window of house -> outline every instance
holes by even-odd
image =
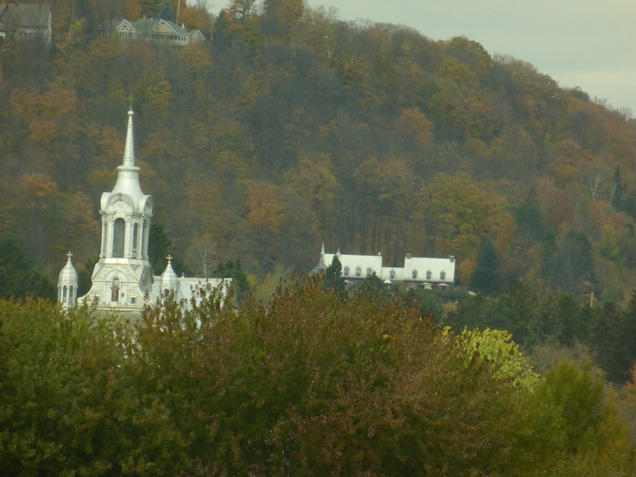
[[[429,269],[426,273],[426,279],[429,280],[432,278],[432,273]]]
[[[350,271],[350,270],[349,266],[345,266],[344,271],[344,275],[347,276],[349,275]]]
[[[414,269],[412,272],[412,278],[415,279],[416,279],[418,275],[418,271]]]
[[[373,271],[371,267],[368,267],[366,273],[367,277],[371,277],[373,275]]]
[[[394,269],[390,270],[390,278],[391,280],[395,279],[395,278],[396,273]]]
[[[445,271],[441,271],[440,275],[440,279],[443,280],[445,280],[446,276],[446,275]]]
[[[358,267],[356,269],[356,275],[357,277],[361,276],[361,269],[362,268]]]

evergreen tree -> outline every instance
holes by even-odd
[[[362,284],[361,289],[367,291],[372,296],[376,296],[385,293],[386,289],[384,284],[381,279],[377,276],[375,272],[369,277],[365,278]]]
[[[38,270],[33,262],[26,254],[23,248],[16,239],[10,236],[0,236],[0,298],[24,298],[28,296],[47,298],[54,301],[56,297],[56,289],[52,282],[43,274]]]
[[[482,293],[489,294],[496,292],[500,289],[500,279],[498,273],[498,269],[501,262],[501,258],[490,239],[484,239],[481,244],[477,257],[476,266],[471,282],[473,287],[478,291]]]
[[[158,223],[152,223],[150,230],[148,250],[149,262],[155,275],[161,275],[167,266],[167,256],[171,254],[172,258],[171,263],[173,269],[177,275],[186,274],[190,274],[188,269],[174,252],[174,248],[171,241],[167,236],[163,225]]]
[[[166,0],[164,0],[159,9],[159,13],[158,14],[161,19],[171,21],[175,21],[175,17],[174,17],[170,3]]]
[[[231,278],[236,283],[239,293],[245,293],[249,292],[249,284],[247,278],[247,274],[243,271],[238,258],[236,261],[230,260],[225,263],[220,264],[213,272],[214,276],[220,278]]]
[[[584,290],[585,282],[592,284],[595,282],[594,275],[594,268],[592,252],[592,247],[586,235],[571,229],[562,240],[558,247],[554,261],[554,280],[557,285],[563,292],[577,294]]]
[[[99,260],[98,256],[95,257],[85,262],[84,266],[77,269],[78,277],[78,285],[77,296],[79,297],[83,296],[90,291],[91,286],[92,282],[92,275],[95,266]]]
[[[543,236],[543,222],[537,194],[535,189],[531,189],[523,202],[513,210],[519,233],[525,237],[528,237],[537,240]]]
[[[339,292],[344,290],[344,281],[342,277],[342,265],[337,255],[334,255],[332,262],[327,268],[326,271],[325,283],[327,287],[334,290]]]

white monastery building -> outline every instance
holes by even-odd
[[[326,253],[323,244],[318,265],[313,272],[324,270],[331,265],[334,257],[338,257],[342,267],[341,276],[347,281],[353,283],[372,277],[374,274],[386,284],[400,282],[410,285],[431,289],[435,288],[442,289],[453,287],[455,278],[455,259],[452,255],[448,258],[431,258],[413,257],[408,253],[405,258],[403,267],[393,267],[383,266],[383,258],[381,254],[373,255],[358,255],[342,254],[339,250],[334,254]]]
[[[131,109],[128,113],[128,124],[123,162],[117,169],[118,173],[117,180],[113,190],[102,194],[100,212],[102,220],[102,228],[100,256],[92,275],[92,287],[86,295],[76,300],[80,303],[95,304],[99,310],[126,312],[140,312],[146,303],[155,303],[161,296],[163,292],[171,292],[177,300],[192,298],[194,287],[204,283],[209,283],[216,288],[229,279],[190,278],[178,277],[172,268],[170,256],[166,257],[168,261],[166,268],[160,277],[154,276],[149,262],[148,249],[153,206],[152,197],[143,193],[139,181],[139,167],[135,166],[133,123],[134,114]],[[77,274],[71,262],[71,255],[69,251],[67,263],[60,273],[58,283],[58,300],[66,308],[74,306],[77,292]]]

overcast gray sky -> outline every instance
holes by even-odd
[[[563,87],[579,87],[592,97],[603,100],[616,109],[629,108],[636,117],[636,0],[536,0],[530,1],[504,0],[305,0],[313,9],[320,6],[337,8],[337,18],[345,20],[368,20],[375,22],[405,25],[434,40],[447,40],[455,36],[463,35],[482,44],[490,54],[509,55],[534,65],[540,73],[548,74]],[[215,14],[229,2],[222,0],[210,0]]]

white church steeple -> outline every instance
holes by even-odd
[[[172,257],[168,256],[167,267],[160,277],[154,277],[149,261],[148,250],[153,204],[152,198],[142,192],[139,180],[139,167],[135,165],[135,160],[133,112],[132,107],[128,113],[128,123],[122,164],[117,167],[117,181],[111,192],[104,192],[101,197],[100,210],[102,225],[100,256],[92,274],[90,291],[77,302],[95,304],[99,310],[138,316],[146,304],[160,299],[166,290],[185,303],[196,297],[196,287],[204,283],[227,290],[228,279],[218,279],[178,277],[172,266]],[[70,257],[59,278],[59,302],[74,303],[77,290],[77,274],[72,265]]]
[[[148,259],[148,244],[153,203],[151,196],[143,194],[139,181],[139,168],[135,164],[133,110],[128,111],[128,124],[122,165],[117,167],[117,180],[113,190],[102,194],[100,213],[102,217],[102,235],[99,261],[96,265],[92,278],[92,288],[84,299],[111,308],[123,309],[130,308],[134,309],[142,307],[144,296],[152,290],[153,276]]]

